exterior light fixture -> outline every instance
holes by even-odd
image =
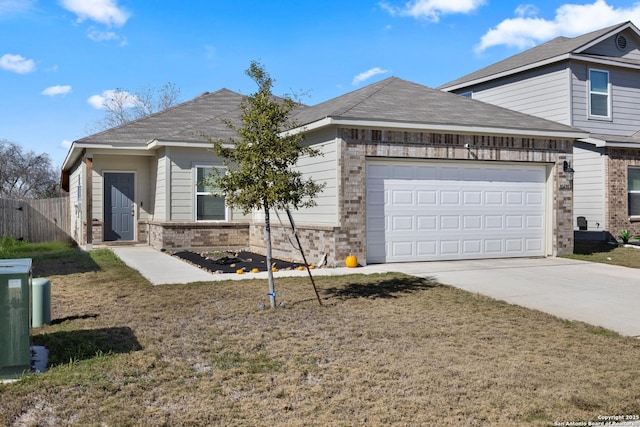
[[[573,181],[574,175],[574,170],[566,160],[565,160],[563,164],[563,170],[566,175],[568,181]]]

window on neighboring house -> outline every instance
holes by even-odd
[[[196,221],[222,221],[226,220],[226,209],[224,196],[218,194],[219,190],[212,181],[211,177],[214,167],[208,166],[196,166]],[[225,168],[215,168],[223,172]]]
[[[471,91],[467,91],[459,93],[459,95],[464,97],[471,98],[473,97],[473,92]]]
[[[628,170],[628,216],[640,216],[640,167],[629,167]]]
[[[589,110],[590,116],[597,117],[610,117],[610,95],[609,74],[607,71],[595,70],[589,70]]]

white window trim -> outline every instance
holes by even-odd
[[[587,89],[587,113],[589,119],[602,120],[612,120],[612,88],[610,79],[610,75],[609,71],[600,69],[592,68],[588,68]],[[592,93],[591,86],[591,71],[596,72],[601,72],[607,74],[607,115],[605,116],[592,114],[591,97]],[[597,94],[603,95],[603,93],[599,92],[593,92]]]
[[[640,194],[640,190],[631,190],[628,188],[629,170],[633,169],[640,170],[640,167],[629,166],[627,169],[627,200],[629,200],[629,195],[632,194]],[[640,218],[640,213],[633,215],[629,212],[630,206],[627,206],[627,213],[629,218],[633,218],[636,219]]]
[[[197,185],[198,187],[197,175],[198,169],[201,168],[219,169],[226,172],[226,167],[218,165],[206,164],[193,164],[193,193],[194,197],[193,202],[193,215],[194,221],[198,222],[217,223],[228,222],[230,217],[230,212],[229,208],[226,204],[226,199],[225,202],[225,218],[222,220],[198,220],[198,205],[197,195],[210,195],[210,192],[198,192]]]

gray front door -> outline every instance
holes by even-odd
[[[135,216],[134,203],[134,173],[104,173],[104,241],[132,241],[134,238],[134,220]]]

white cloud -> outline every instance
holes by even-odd
[[[474,11],[486,3],[486,0],[413,0],[408,2],[402,7],[396,7],[384,2],[380,3],[381,7],[393,15],[408,16],[416,18],[421,18],[429,20],[433,22],[438,22],[441,15],[454,14],[466,14]]]
[[[131,15],[124,8],[117,6],[117,0],[60,0],[61,5],[66,9],[76,15],[79,22],[90,20],[110,26],[120,26],[124,25]]]
[[[32,59],[28,59],[20,55],[4,54],[0,59],[0,68],[9,71],[21,74],[25,74],[31,72],[35,70],[35,63]]]
[[[6,14],[27,12],[31,10],[35,0],[0,0],[0,16]]]
[[[102,41],[119,40],[119,36],[115,33],[110,31],[102,31],[92,28],[88,32],[88,37],[92,40],[98,42]]]
[[[355,76],[352,82],[352,85],[357,85],[367,80],[376,75],[388,73],[388,70],[384,70],[378,67],[376,67],[366,71]]]
[[[128,42],[126,37],[122,37],[116,33],[112,31],[103,31],[99,30],[92,26],[88,31],[87,36],[92,40],[96,42],[109,41],[119,41],[120,46],[125,46]]]
[[[51,97],[59,95],[65,95],[72,91],[72,87],[69,85],[54,85],[56,86],[52,86],[45,89],[41,92],[42,95],[51,96]]]
[[[60,145],[61,147],[66,148],[70,148],[72,144],[72,141],[67,140],[63,140]]]
[[[116,109],[126,109],[135,107],[139,105],[139,101],[137,97],[125,91],[119,90],[105,90],[100,94],[93,95],[86,100],[94,109],[104,109],[108,106],[112,106]]]
[[[481,52],[493,46],[503,45],[523,49],[531,47],[541,42],[560,36],[572,37],[612,25],[631,20],[640,23],[640,3],[635,3],[631,6],[616,8],[610,5],[604,0],[596,0],[590,4],[565,4],[556,9],[555,16],[551,21],[538,17],[539,12],[535,7],[528,5],[520,6],[515,10],[516,17],[504,20],[483,35],[480,42],[476,48],[476,52]]]

